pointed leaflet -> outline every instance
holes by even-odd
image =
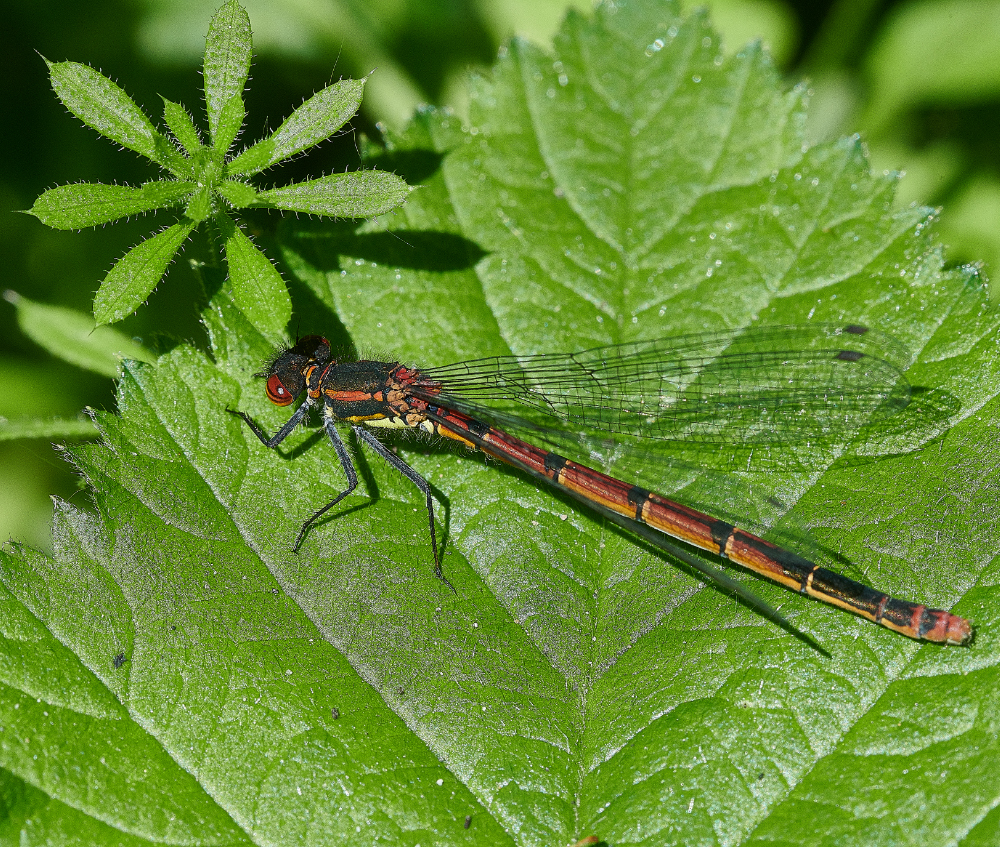
[[[164,97],[164,121],[174,136],[184,148],[189,156],[193,156],[201,147],[200,137],[191,116],[183,106]]]
[[[360,108],[365,80],[349,80],[341,81],[325,88],[306,101],[293,112],[271,136],[257,143],[233,159],[227,166],[227,173],[231,175],[250,175],[303,151],[328,138],[343,126]]]
[[[227,217],[223,219],[226,257],[229,268],[234,302],[268,338],[277,339],[283,331],[291,315],[291,303],[286,287],[278,271],[236,224]]]
[[[234,95],[223,108],[215,134],[214,143],[217,151],[224,153],[231,147],[241,128],[246,115],[243,101],[241,95]]]
[[[102,282],[94,301],[94,316],[98,324],[110,323],[120,320],[130,314],[148,297],[162,277],[168,265],[180,247],[196,226],[195,221],[182,221],[151,237],[134,247],[118,261]]]
[[[256,204],[291,211],[341,218],[359,218],[372,217],[394,209],[405,201],[411,190],[404,180],[394,174],[377,171],[361,171],[332,175],[287,186],[258,192],[255,199]]]
[[[259,194],[252,185],[235,180],[225,180],[217,185],[216,190],[223,198],[235,208],[239,209],[247,207],[253,204]]]
[[[252,43],[249,16],[236,0],[229,0],[216,13],[211,22],[207,39],[204,64],[205,92],[209,129],[216,147],[224,152],[236,134],[227,124],[225,135],[228,141],[217,138],[223,119],[223,114],[233,98],[241,96],[247,81],[251,61]]]
[[[103,135],[167,168],[176,165],[179,157],[168,141],[156,131],[144,113],[119,86],[92,68],[75,62],[48,63],[53,90],[66,107],[83,122]]]
[[[35,202],[29,212],[43,223],[56,229],[76,229],[104,224],[125,217],[169,206],[187,198],[196,187],[193,182],[158,181],[148,183],[138,188],[126,186],[81,183],[65,185],[46,191]]]

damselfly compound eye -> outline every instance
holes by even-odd
[[[288,390],[277,375],[272,375],[267,379],[266,388],[266,393],[271,402],[280,406],[286,406],[293,402],[295,395]]]

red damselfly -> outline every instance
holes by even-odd
[[[415,428],[464,443],[546,482],[688,564],[770,614],[778,614],[736,582],[667,539],[676,539],[731,561],[791,589],[859,615],[912,638],[961,645],[972,641],[973,627],[962,617],[890,596],[823,567],[729,523],[514,436],[515,431],[547,445],[600,458],[624,453],[651,461],[657,452],[693,445],[737,456],[777,447],[807,456],[844,448],[861,427],[899,413],[908,405],[911,394],[889,340],[860,326],[777,327],[694,335],[598,348],[574,354],[493,357],[428,369],[414,369],[395,362],[334,360],[327,339],[309,335],[273,357],[262,372],[269,400],[280,406],[290,405],[305,391],[307,397],[282,428],[270,438],[245,412],[237,413],[267,448],[277,447],[314,408],[322,406],[326,431],[347,478],[347,488],[304,522],[293,547],[297,552],[312,524],[356,489],[359,478],[336,425],[349,422],[357,438],[413,482],[425,496],[436,575],[450,586],[440,567],[430,484],[372,434],[372,428]]]

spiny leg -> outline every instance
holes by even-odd
[[[327,418],[324,422],[325,429],[336,451],[348,482],[348,487],[330,502],[316,512],[303,524],[293,547],[293,552],[297,552],[302,543],[307,532],[314,522],[355,490],[358,483],[357,473],[349,454],[338,432],[333,418]]]
[[[308,413],[311,403],[304,402],[274,436],[270,437],[244,412],[226,409],[230,413],[242,418],[264,446],[273,449],[289,435]]]
[[[436,540],[432,495],[429,483],[411,467],[387,448],[372,434],[360,426],[353,426],[354,434],[383,458],[394,468],[408,478],[425,495],[436,576],[457,594],[456,589],[444,575],[440,562]]]

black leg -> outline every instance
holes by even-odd
[[[376,437],[361,426],[352,426],[355,435],[383,458],[394,468],[405,476],[416,485],[418,489],[424,493],[426,500],[426,507],[429,519],[430,535],[435,566],[435,575],[457,594],[456,589],[444,575],[439,559],[434,521],[432,494],[429,483],[405,462],[385,447]]]
[[[230,413],[242,418],[262,443],[269,448],[274,448],[289,435],[307,414],[311,406],[309,401],[302,403],[292,416],[272,438],[268,436],[246,413],[226,408]]]
[[[327,433],[336,451],[348,482],[348,487],[330,502],[316,512],[303,524],[293,547],[293,552],[297,552],[308,530],[315,521],[354,491],[358,483],[358,478],[354,465],[332,418],[325,418],[324,425]]]

